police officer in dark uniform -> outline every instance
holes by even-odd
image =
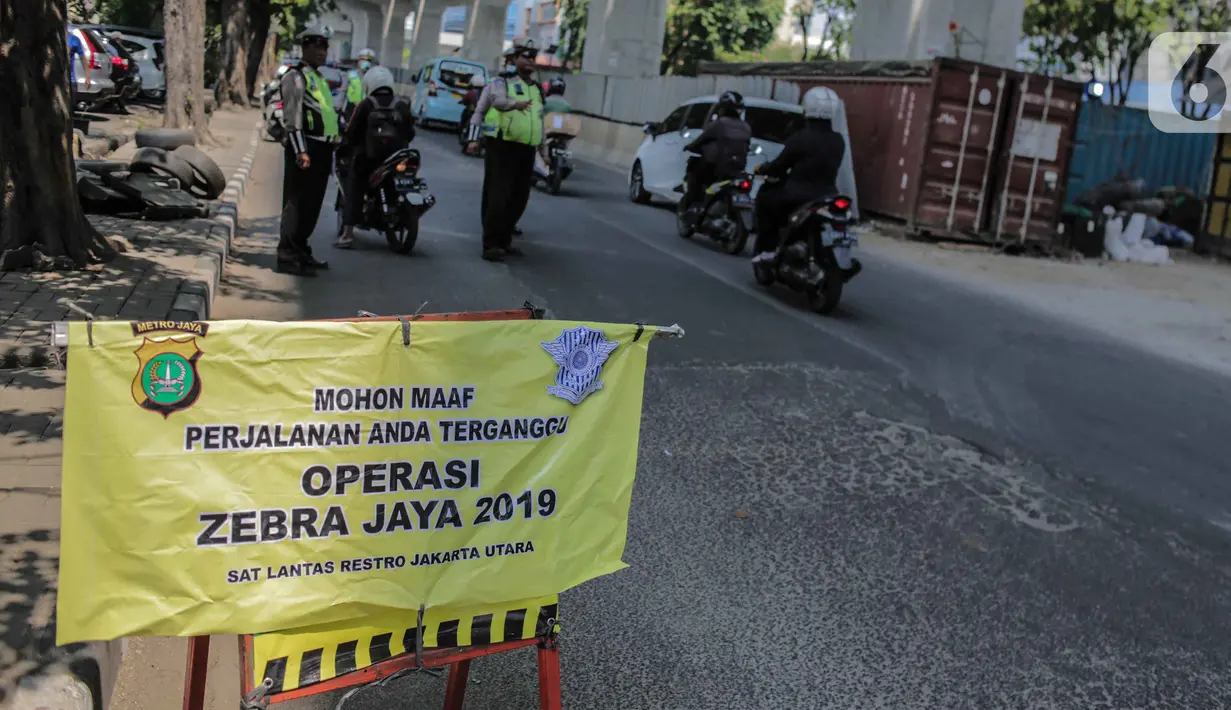
[[[485,136],[485,168],[481,214],[483,225],[483,259],[500,262],[506,256],[519,256],[523,252],[510,241],[519,231],[516,225],[527,206],[532,185],[535,157],[543,138],[543,96],[539,85],[532,80],[537,52],[531,41],[515,41],[506,58],[506,69],[499,77],[486,85],[479,99],[471,121],[468,152],[475,152],[480,135]]]
[[[313,257],[309,239],[316,226],[332,170],[335,146],[339,138],[339,125],[329,84],[315,69],[326,62],[329,43],[327,29],[310,25],[299,36],[303,59],[284,74],[281,81],[281,93],[286,131],[283,199],[277,260],[277,271],[311,277],[320,269],[328,268],[328,264]]]

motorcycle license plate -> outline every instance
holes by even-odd
[[[399,192],[410,192],[414,190],[415,186],[415,179],[411,177],[395,177],[394,184],[395,189]]]
[[[733,195],[732,202],[736,207],[746,208],[752,206],[753,201],[750,195],[741,193]]]
[[[829,228],[825,228],[822,232],[822,241],[825,246],[830,246],[851,247],[858,244],[857,238],[853,235],[845,231],[840,231]]]
[[[430,197],[418,192],[410,192],[402,196],[403,200],[408,204],[414,206],[423,206],[435,202]]]
[[[276,109],[273,113],[273,118],[281,120],[283,116],[283,109]]]

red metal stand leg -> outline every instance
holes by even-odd
[[[205,693],[209,654],[210,636],[198,636],[189,638],[183,701],[183,710],[205,710]]]
[[[539,678],[540,710],[562,710],[560,670],[558,650],[558,641],[553,639],[546,643],[541,643],[538,648],[538,666]]]
[[[444,710],[462,710],[468,678],[470,660],[462,660],[451,665],[448,673],[444,703]]]

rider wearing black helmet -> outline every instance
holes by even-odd
[[[546,83],[544,110],[544,114],[559,113],[571,113],[571,105],[564,99],[564,95],[566,88],[566,84],[563,78],[559,77],[555,77]]]
[[[744,108],[743,96],[733,91],[726,91],[719,97],[715,111],[716,117],[705,128],[699,137],[684,147],[684,151],[698,153],[702,157],[690,159],[685,178],[686,190],[683,200],[687,209],[694,210],[703,199],[706,187],[716,181],[733,178],[745,169],[751,138],[751,127],[740,118]]]

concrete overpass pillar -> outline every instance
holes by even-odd
[[[584,72],[621,77],[659,76],[666,22],[667,0],[590,0],[583,68]]]
[[[403,67],[403,52],[405,45],[405,20],[411,9],[411,4],[409,0],[383,0],[382,5],[383,14],[380,26],[380,44],[378,59],[384,66],[394,68]]]
[[[1017,48],[1020,42],[1025,0],[860,0],[852,28],[851,60],[875,60],[898,59],[925,60],[937,56],[953,56],[1015,69]],[[949,22],[956,22],[960,28],[956,38],[949,30]]]
[[[426,63],[440,54],[439,40],[442,24],[443,13],[448,4],[443,0],[418,0],[414,21],[413,34],[411,42],[409,68],[411,72],[418,71]]]
[[[507,3],[494,4],[480,0],[473,0],[468,10],[468,24],[462,47],[462,56],[471,60],[481,62],[491,70],[498,69],[504,41],[507,12]]]

